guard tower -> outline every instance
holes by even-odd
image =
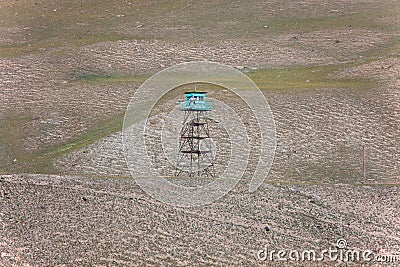
[[[206,96],[206,92],[201,92],[194,91],[185,93],[185,100],[179,102],[179,110],[184,111],[184,119],[182,128],[180,133],[178,157],[177,162],[175,176],[179,176],[182,172],[186,172],[191,176],[200,176],[205,175],[214,177],[215,175],[213,163],[213,158],[210,134],[208,123],[210,120],[207,116],[209,112],[213,110],[213,102],[207,101]]]

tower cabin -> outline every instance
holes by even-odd
[[[179,101],[179,110],[186,111],[209,111],[213,110],[213,102],[208,102],[206,98],[206,92],[201,92],[194,91],[190,92],[185,92],[185,100],[181,101]]]

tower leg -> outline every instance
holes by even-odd
[[[180,134],[178,158],[176,167],[175,176],[179,176],[183,172],[187,172],[191,178],[191,176],[196,176],[209,175],[213,177],[215,176],[215,172],[213,163],[211,142],[210,139],[210,133],[207,120],[205,116],[206,112],[202,111],[189,110],[185,112],[183,125]],[[201,147],[204,142],[206,144],[206,148]]]

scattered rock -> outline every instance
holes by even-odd
[[[244,73],[250,73],[251,71],[251,69],[245,66],[239,66],[235,67],[236,69]]]

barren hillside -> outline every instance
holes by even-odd
[[[250,266],[268,264],[257,259],[257,252],[267,244],[272,249],[327,249],[341,238],[345,238],[350,249],[372,249],[376,255],[399,252],[400,231],[399,204],[400,164],[400,6],[398,1],[386,0],[283,1],[267,0],[232,1],[222,0],[88,1],[11,0],[0,3],[0,266],[94,266],[185,265]],[[222,88],[208,88],[211,98],[227,103],[246,122],[250,144],[254,152],[242,181],[235,189],[219,201],[205,207],[185,209],[168,206],[148,197],[134,182],[126,165],[121,142],[122,122],[127,105],[140,84],[158,71],[178,63],[205,60],[247,68],[246,75],[256,83],[268,101],[275,118],[277,145],[274,163],[265,182],[258,191],[249,194],[247,182],[255,168],[259,135],[247,107],[236,97],[230,97]],[[183,92],[177,89],[155,106],[150,122],[153,126],[149,142],[150,152],[155,153],[160,149],[159,130]],[[224,156],[230,152],[220,145],[217,168],[224,169]],[[154,161],[171,175],[170,166],[162,157]],[[332,262],[296,262],[300,266],[316,265],[325,266]],[[197,180],[172,178],[175,183],[199,184]],[[366,178],[362,173],[362,145],[365,145]],[[216,142],[225,143],[224,133],[216,131]]]

